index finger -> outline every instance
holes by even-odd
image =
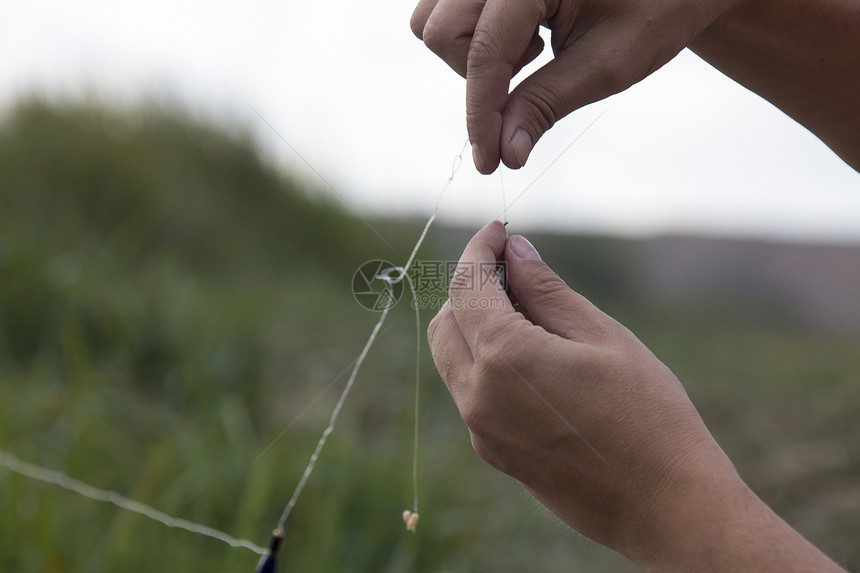
[[[499,261],[503,260],[503,254],[507,236],[505,226],[500,221],[493,221],[478,232],[468,243],[459,261],[449,288],[449,300],[457,323],[473,355],[485,343],[491,341],[492,336],[499,331],[500,323],[507,319],[514,319],[517,315],[498,277]]]
[[[487,0],[476,27],[469,49],[467,61],[467,87],[466,91],[467,125],[476,167],[482,173],[492,173],[499,163],[503,111],[507,102],[510,82],[514,71],[523,58],[541,22],[547,19],[545,2],[529,2],[502,0]]]

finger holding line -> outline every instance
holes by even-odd
[[[535,37],[540,25],[548,17],[545,2],[508,2],[504,0],[487,0],[476,26],[469,49],[467,61],[467,124],[476,168],[482,173],[492,173],[498,165],[501,155],[502,114],[507,102],[511,79],[528,52],[535,50],[538,42]]]
[[[449,288],[449,299],[455,319],[471,351],[472,356],[476,356],[484,345],[490,342],[504,331],[504,327],[524,318],[516,312],[498,277],[498,265],[503,259],[507,235],[504,225],[499,221],[493,221],[480,230],[468,243],[459,261]]]

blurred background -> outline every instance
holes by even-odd
[[[465,140],[462,81],[410,35],[408,2],[352,3],[336,0],[327,4],[255,2],[33,2],[4,4],[0,20],[0,449],[186,518],[265,544],[316,443],[353,363],[378,316],[355,303],[350,288],[353,272],[370,258],[405,262]],[[549,133],[520,172],[504,171],[511,232],[525,233],[569,284],[632,329],[680,377],[706,422],[752,488],[798,529],[848,568],[860,569],[860,427],[860,178],[803,128],[685,52],[659,72],[629,91],[575,113]],[[341,420],[287,526],[283,571],[637,571],[628,561],[570,532],[506,477],[474,456],[465,429],[422,344],[420,522],[417,535],[405,534],[399,515],[410,503],[415,316],[401,300],[360,373]],[[253,570],[255,556],[0,469],[0,571]],[[440,206],[440,220],[418,258],[455,261],[474,229],[502,213],[501,179],[477,175],[467,158]],[[572,148],[567,145],[605,111]]]

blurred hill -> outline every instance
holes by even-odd
[[[28,100],[0,120],[0,449],[11,450],[23,459],[65,471],[96,485],[126,493],[166,510],[264,542],[310,454],[339,388],[377,316],[357,306],[350,292],[351,276],[362,262],[374,258],[404,260],[418,231],[392,225],[385,230],[386,244],[317,189],[298,182],[265,163],[242,127],[211,124],[178,107],[157,106],[120,110],[93,103]],[[166,553],[156,550],[176,533],[105,506],[0,471],[0,538],[1,571],[233,570],[252,567],[254,558],[182,534]],[[372,480],[384,492],[405,490],[409,481],[389,483],[408,438],[410,392],[414,363],[415,332],[407,309],[405,322],[389,321],[387,347],[374,352],[362,375],[376,380],[369,397],[353,396],[353,411],[341,421],[347,432],[328,449],[354,461],[355,435],[371,440],[374,432],[392,436],[361,447],[380,456],[375,466],[343,473],[349,483],[333,486],[338,466],[319,469],[322,490],[309,487],[307,513],[297,512],[293,542],[309,549],[290,558],[296,568],[337,570],[343,556],[332,550],[332,538],[318,534],[331,515],[361,505]],[[379,570],[373,537],[354,544],[358,569]],[[272,439],[301,418],[306,421],[271,448]],[[328,505],[313,500],[329,487],[338,489]],[[399,515],[401,497],[389,496],[390,515]],[[397,521],[387,520],[386,536],[398,535]],[[377,402],[387,389],[392,401]]]
[[[386,243],[324,193],[266,164],[241,126],[212,124],[180,108],[157,106],[120,110],[94,104],[28,100],[0,120],[0,449],[179,515],[263,544],[307,462],[350,368],[378,316],[357,306],[349,290],[353,272],[368,259],[404,260],[425,221],[369,221]],[[851,568],[860,568],[860,458],[860,353],[858,349],[858,251],[855,247],[811,246],[674,237],[642,241],[526,233],[567,283],[634,330],[679,376],[718,440],[756,491],[802,532]],[[405,535],[399,513],[411,502],[412,393],[415,337],[414,313],[402,302],[391,315],[357,382],[334,435],[289,521],[282,570],[379,572],[566,571],[637,571],[627,560],[569,533],[510,480],[476,459],[459,416],[423,349],[420,470],[421,522],[418,535]],[[0,469],[0,571],[251,571],[254,555],[190,535]],[[435,227],[418,258],[456,260],[473,230]],[[421,315],[425,326],[434,308]]]
[[[664,307],[675,305],[693,313],[696,307],[703,307],[747,321],[764,321],[807,328],[860,332],[860,247],[841,245],[810,245],[737,240],[672,237],[665,237],[642,244],[636,271],[647,298]]]
[[[754,324],[860,333],[860,245],[814,244],[690,236],[664,236],[648,239],[626,239],[586,235],[569,235],[526,232],[543,257],[569,285],[606,309],[639,314],[643,312],[719,323]],[[447,251],[455,254],[474,231],[466,229],[451,229],[445,234]],[[519,233],[513,225],[509,232]]]
[[[54,106],[34,101],[23,104],[0,124],[0,352],[25,361],[54,340],[66,319],[81,321],[96,346],[120,332],[96,332],[105,329],[122,330],[152,318],[146,304],[161,305],[175,296],[172,290],[158,292],[173,279],[183,282],[204,281],[213,289],[256,281],[267,288],[297,288],[311,274],[346,282],[357,264],[380,246],[362,225],[318,197],[310,201],[304,188],[261,162],[246,132],[228,133],[194,119],[180,110],[155,107],[124,112],[86,104]],[[123,305],[110,309],[111,301],[125,297]]]

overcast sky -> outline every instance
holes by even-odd
[[[428,215],[465,139],[464,82],[412,36],[408,23],[414,2],[402,0],[302,2],[290,1],[37,1],[0,1],[0,105],[6,106],[23,94],[35,92],[57,95],[91,93],[127,104],[151,97],[174,97],[204,115],[248,123],[271,159],[323,190],[317,171],[353,209],[382,213]],[[533,151],[526,169],[503,172],[506,195],[511,202],[603,111],[603,117],[508,210],[513,230],[555,228],[639,236],[675,232],[859,242],[860,238],[860,177],[808,132],[767,103],[719,74],[687,51],[650,78],[622,94],[580,110],[551,130]],[[477,225],[502,214],[502,191],[500,175],[482,176],[476,173],[468,158],[440,207],[443,218]],[[290,143],[285,144],[266,122]]]

